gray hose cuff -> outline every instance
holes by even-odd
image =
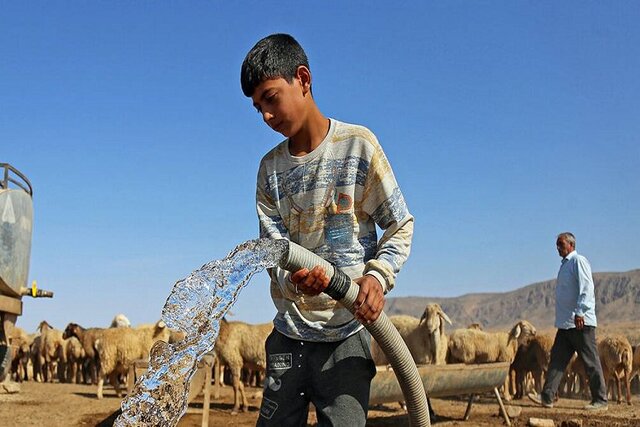
[[[330,296],[337,301],[342,300],[345,296],[351,285],[351,280],[349,276],[340,269],[335,269],[335,272],[328,286],[324,292]]]

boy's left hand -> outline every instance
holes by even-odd
[[[354,281],[360,287],[354,305],[356,318],[363,323],[370,323],[376,320],[379,316],[384,306],[384,294],[382,286],[374,276],[366,275]]]

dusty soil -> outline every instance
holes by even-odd
[[[6,427],[19,426],[112,426],[121,402],[110,387],[105,390],[105,398],[101,402],[95,398],[95,386],[51,383],[47,384],[28,382],[22,384],[20,394],[0,394],[0,426]],[[581,409],[587,402],[578,400],[561,399],[552,410],[536,407],[526,399],[508,403],[522,407],[522,414],[511,422],[515,427],[526,426],[530,417],[553,419],[558,427],[564,421],[579,419],[583,426],[640,426],[640,396],[634,395],[631,405],[611,403],[607,412],[597,413],[587,413]],[[496,399],[489,395],[480,397],[473,405],[470,418],[467,422],[462,420],[466,406],[466,398],[452,399],[433,399],[432,403],[440,418],[436,426],[487,426],[506,425],[500,415]],[[221,398],[211,402],[209,426],[254,426],[258,415],[259,399],[250,400],[250,412],[231,415],[233,391],[228,386],[223,388]],[[408,426],[408,417],[397,403],[390,404],[370,409],[368,426]],[[201,423],[201,399],[191,404],[188,412],[179,423],[179,427],[199,427]],[[315,417],[311,414],[308,425],[315,425]],[[258,389],[249,389],[249,395],[253,395]]]

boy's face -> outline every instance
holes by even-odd
[[[289,83],[283,78],[278,78],[266,80],[257,86],[252,97],[253,105],[262,116],[265,123],[274,130],[289,138],[295,136],[300,130],[306,118],[306,111],[307,101],[310,96],[309,85],[305,82],[305,78],[298,75]]]

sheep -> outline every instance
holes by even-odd
[[[430,303],[426,307],[420,319],[410,316],[403,315],[391,316],[389,319],[398,331],[400,335],[405,342],[416,364],[434,364],[439,365],[446,364],[447,350],[448,350],[447,337],[444,330],[444,322],[452,323],[450,319],[447,315],[437,303]],[[372,339],[372,356],[376,365],[384,365],[388,364],[386,357],[377,343]]]
[[[605,382],[608,388],[614,386],[610,383],[612,376],[617,385],[617,402],[621,404],[621,389],[620,378],[622,377],[625,383],[626,393],[626,402],[631,405],[630,379],[632,371],[633,355],[631,346],[628,339],[624,336],[618,335],[616,336],[607,336],[598,343],[598,351],[603,371]]]
[[[65,375],[66,382],[80,383],[81,381],[83,363],[86,355],[82,344],[77,337],[71,336],[65,340],[65,352],[67,364],[67,369]]]
[[[630,377],[630,379],[636,376],[640,376],[640,345],[639,345],[635,347],[634,352],[632,367],[632,373]]]
[[[41,381],[45,382],[47,377],[45,377],[45,360],[44,356],[45,350],[44,346],[45,342],[44,337],[44,332],[52,328],[45,319],[39,323],[37,330],[38,334],[33,339],[30,346],[30,351],[33,368],[33,377],[35,381]]]
[[[532,364],[529,369],[533,376],[536,392],[539,394],[542,390],[543,382],[549,367],[552,347],[555,339],[549,335],[535,335],[531,340],[529,349],[532,354]]]
[[[536,334],[536,329],[532,324],[525,320],[521,320],[508,332],[489,333],[482,331],[471,329],[459,329],[454,331],[449,337],[449,344],[450,358],[452,362],[460,362],[468,364],[477,363],[506,362],[512,363],[514,361],[519,342],[524,342],[527,336]],[[509,376],[505,379],[504,394],[505,400],[511,400],[509,389]]]
[[[521,399],[529,389],[526,383],[529,376],[530,366],[533,366],[533,352],[530,351],[531,336],[522,341],[518,346],[514,360],[511,364],[509,369],[510,387],[510,391],[514,396],[515,399]],[[475,329],[469,327],[467,329]]]
[[[123,314],[117,314],[113,319],[110,325],[111,328],[126,327],[131,327],[131,323],[127,317]]]
[[[64,347],[63,332],[52,327],[46,321],[40,322],[40,328],[42,339],[40,347],[40,361],[43,363],[42,370],[44,378],[44,382],[53,382],[56,370],[59,362],[63,365],[65,360],[64,351]]]
[[[565,371],[565,374],[560,384],[559,391],[561,391],[563,396],[572,397],[577,397],[579,392],[585,399],[590,397],[590,391],[587,385],[587,377],[586,372],[582,358],[579,357],[577,353],[574,353]]]
[[[540,394],[546,373],[550,362],[550,354],[554,339],[548,335],[533,335],[535,336],[524,337],[518,346],[514,360],[510,366],[511,388],[515,398],[519,399],[532,388],[535,388],[536,392]],[[532,384],[528,381],[532,380]]]
[[[273,327],[272,323],[253,325],[242,322],[228,322],[224,319],[220,324],[220,332],[214,350],[221,364],[225,364],[230,368],[234,393],[234,405],[231,413],[237,413],[241,406],[244,412],[248,412],[248,404],[241,378],[241,371],[244,366],[264,373],[266,369],[266,359],[265,342]],[[216,381],[216,392],[219,393],[219,381]]]
[[[95,346],[95,342],[101,335],[105,329],[101,328],[90,328],[86,329],[75,323],[69,323],[65,329],[62,337],[66,339],[74,335],[81,343],[85,353],[84,366],[87,376],[92,384],[97,384],[98,379],[97,374],[100,368],[100,361]]]
[[[167,342],[169,338],[169,329],[163,321],[159,321],[152,327],[130,328],[110,328],[103,330],[95,342],[95,347],[99,356],[100,364],[97,395],[98,399],[103,399],[103,390],[104,378],[108,377],[116,392],[117,397],[121,397],[118,375],[125,375],[136,359],[148,359],[150,349],[155,341],[161,340]]]
[[[38,382],[43,381],[44,378],[42,369],[44,362],[41,352],[42,352],[42,346],[43,338],[41,334],[38,334],[34,336],[30,346],[30,353],[33,370],[33,380]]]
[[[10,343],[12,350],[11,373],[18,382],[27,381],[28,377],[27,367],[30,356],[30,345],[32,340],[25,332],[25,331],[18,327],[14,327],[10,339]]]

